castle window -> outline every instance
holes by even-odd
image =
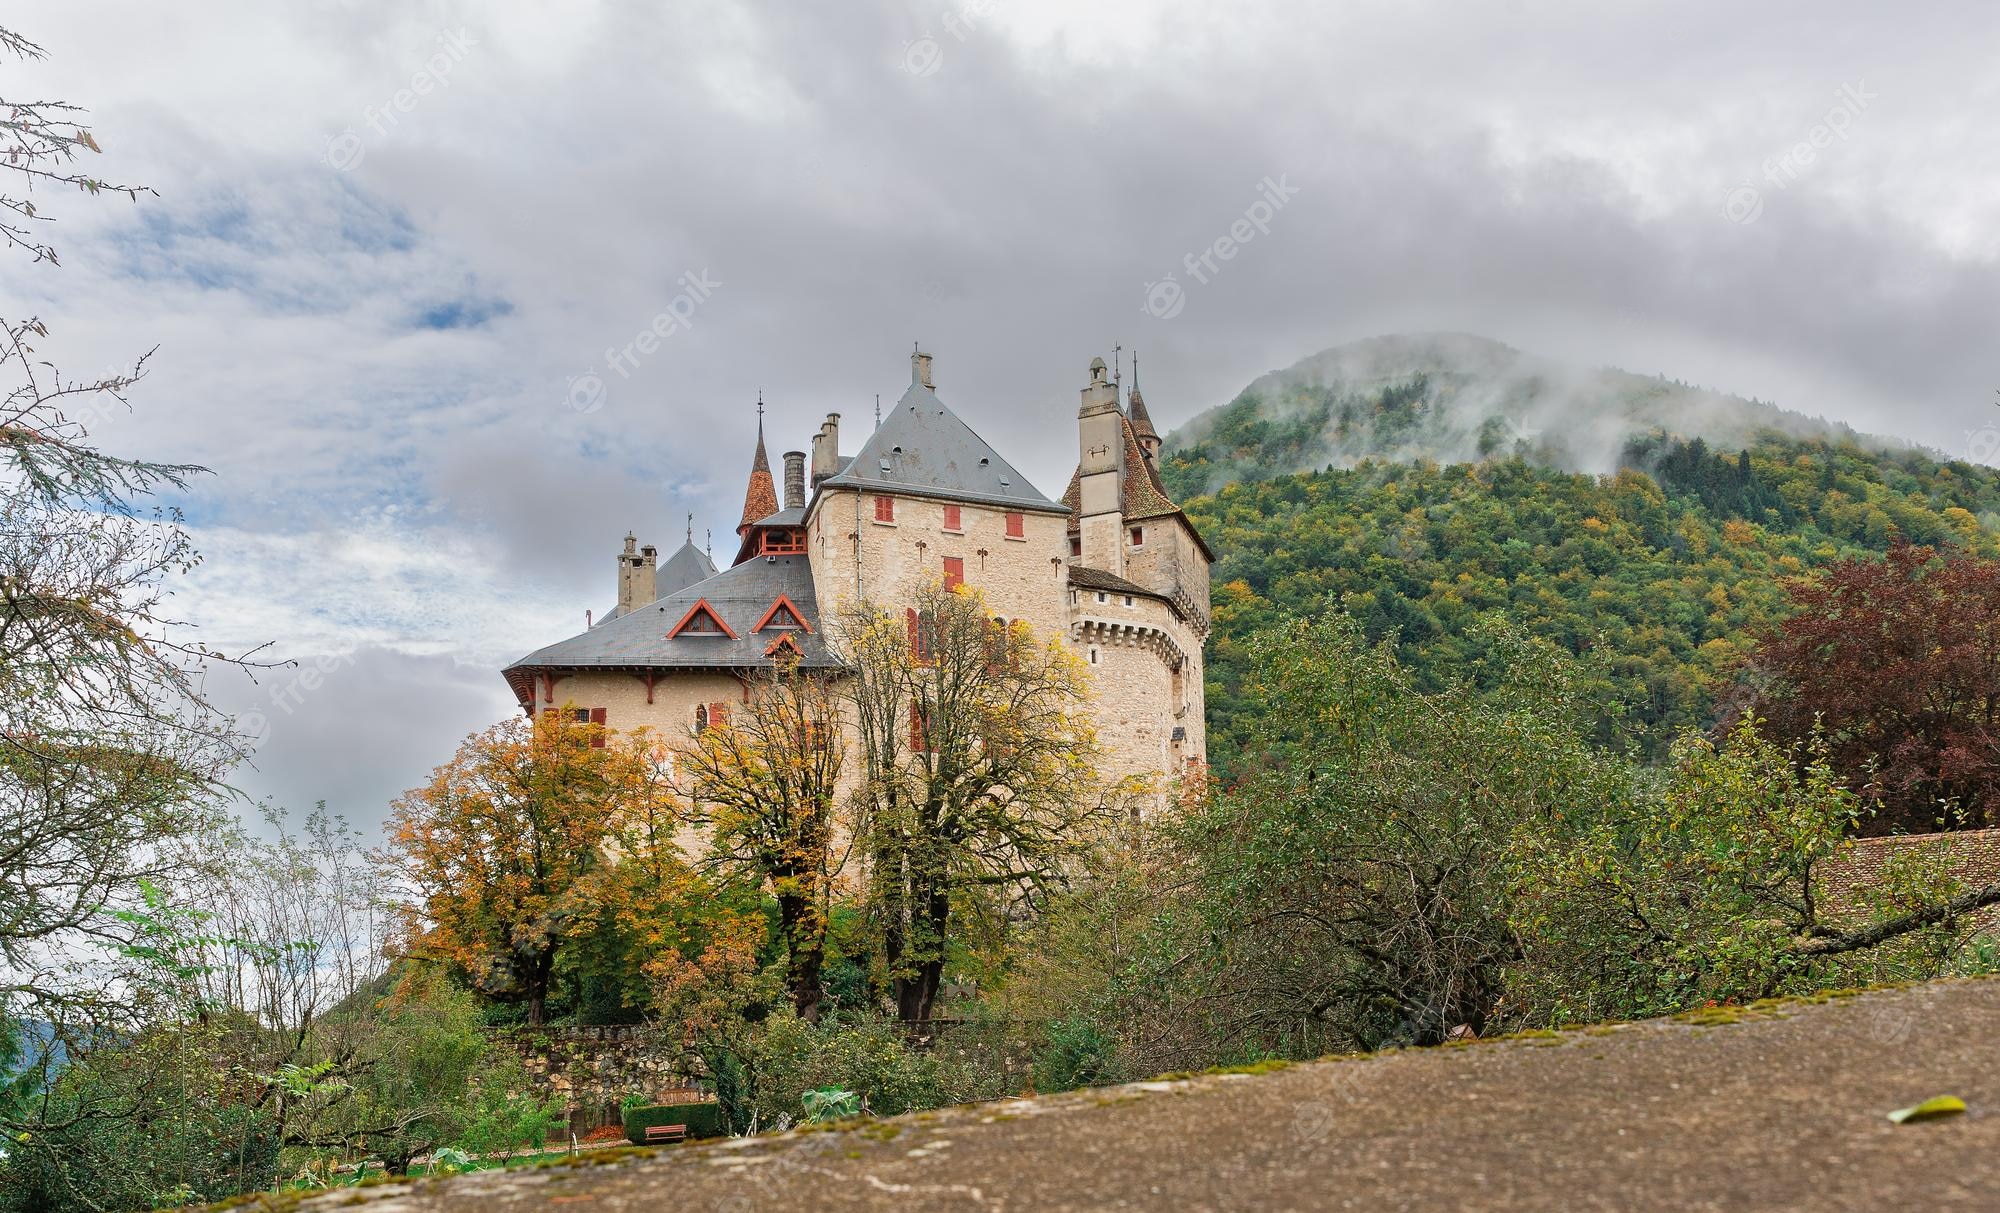
[[[910,743],[912,751],[919,753],[927,753],[934,752],[930,741],[927,714],[923,706],[912,702],[910,710]]]
[[[943,507],[943,530],[962,533],[963,529],[961,506],[948,504]]]
[[[964,584],[964,561],[962,557],[943,557],[943,586],[948,591],[955,589]]]
[[[600,726],[593,732],[590,741],[591,748],[606,748],[606,732],[604,728],[607,716],[606,708],[575,708],[573,718],[576,724]]]
[[[1108,597],[1106,593],[1102,591],[1098,591],[1095,596],[1098,603],[1102,604],[1108,602]]]
[[[915,608],[906,608],[906,624],[912,658],[921,664],[930,664],[934,653],[937,626],[935,618],[928,612],[919,613]]]
[[[1123,600],[1123,605],[1129,608],[1135,605],[1134,596],[1126,595]]]
[[[697,732],[705,731],[709,726],[709,715],[707,705],[698,703],[695,708],[695,728]]]
[[[881,523],[894,523],[894,501],[893,497],[877,495],[874,499],[874,521]]]
[[[1144,527],[1132,527],[1130,530],[1130,542],[1133,547],[1138,547],[1143,546],[1144,540]]]
[[[1099,649],[1093,646],[1089,650],[1089,660],[1090,664],[1094,665],[1099,663]]]
[[[1023,512],[1011,511],[1005,514],[1005,536],[1009,538],[1025,538],[1024,530],[1025,521]]]
[[[1080,536],[1072,536],[1070,542],[1070,553],[1072,557],[1081,557],[1082,553],[1082,542]]]

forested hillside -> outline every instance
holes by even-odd
[[[1599,656],[1607,699],[1623,706],[1598,721],[1602,740],[1628,738],[1656,756],[1680,727],[1710,722],[1719,697],[1738,676],[1749,633],[1784,610],[1784,579],[1857,551],[1885,551],[1896,537],[1993,553],[2000,528],[2000,471],[1865,440],[1762,405],[1739,417],[1721,410],[1691,418],[1716,441],[1657,428],[1624,436],[1610,473],[1575,472],[1548,452],[1498,443],[1483,460],[1443,465],[1426,457],[1422,434],[1439,432],[1436,383],[1420,371],[1363,397],[1295,381],[1282,408],[1252,390],[1202,420],[1195,439],[1171,437],[1162,472],[1219,555],[1209,673],[1212,757],[1227,771],[1253,706],[1243,694],[1244,639],[1286,614],[1340,598],[1374,638],[1397,633],[1402,657],[1435,686],[1478,654],[1470,626],[1486,615],[1510,617],[1571,650]],[[1293,472],[1310,451],[1324,455],[1327,418],[1354,437],[1359,463]],[[1751,424],[1790,416],[1787,431]],[[1411,462],[1379,457],[1415,451]]]

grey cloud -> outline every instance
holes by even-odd
[[[801,444],[824,411],[840,411],[854,447],[877,394],[900,393],[911,340],[934,351],[940,392],[1046,492],[1059,492],[1073,464],[1075,393],[1090,357],[1137,347],[1155,419],[1171,426],[1317,349],[1384,332],[1468,330],[1568,363],[1660,373],[1953,449],[1987,420],[1997,373],[1988,330],[2000,307],[2000,149],[1968,115],[1991,114],[2000,16],[1989,6],[1646,4],[1071,5],[995,0],[988,4],[374,5],[156,14],[85,2],[42,15],[37,90],[93,103],[112,169],[160,187],[160,199],[78,212],[66,268],[29,284],[65,346],[89,363],[163,343],[157,372],[114,428],[122,449],[197,458],[217,469],[202,510],[234,527],[282,532],[305,549],[357,509],[392,510],[408,546],[450,532],[479,563],[456,593],[490,595],[520,616],[519,637],[482,633],[481,649],[553,640],[537,630],[606,602],[605,559],[626,528],[670,549],[690,509],[727,551],[763,389],[773,453]],[[345,173],[324,162],[329,141],[407,82],[442,32],[467,27],[479,45]],[[1858,80],[1878,94],[1848,133],[1781,189],[1763,175]],[[1301,191],[1204,284],[1183,268],[1252,206],[1267,174]],[[681,274],[705,269],[723,285],[626,375],[606,363],[672,303]],[[506,709],[429,657],[397,677],[442,677],[439,732],[457,736]],[[362,749],[404,754],[389,717],[363,712],[340,725]],[[1147,314],[1145,287],[1173,272],[1187,295],[1173,320]],[[486,318],[435,331],[410,318],[462,298]],[[1756,222],[1731,222],[1724,198],[1746,182],[1764,186]],[[453,590],[441,577],[417,587],[436,608],[382,617],[448,618]],[[943,56],[928,76],[904,70],[907,47],[928,33]],[[579,374],[604,380],[599,407],[579,413],[564,402]],[[189,277],[197,262],[256,277],[251,285]],[[202,236],[146,244],[149,222]],[[440,632],[428,627],[401,647],[435,654]],[[257,602],[224,603],[237,624],[258,618]],[[979,15],[961,41],[944,14]],[[276,750],[260,768],[284,782]]]

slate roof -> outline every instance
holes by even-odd
[[[815,632],[797,635],[807,667],[835,667],[820,635],[811,571],[805,555],[754,558],[580,634],[535,651],[507,667],[506,674],[533,669],[707,669],[720,670],[766,668],[771,664],[764,652],[781,634],[776,628],[754,633],[752,629],[782,593],[795,605]],[[667,634],[699,602],[705,602],[736,636],[686,633],[670,640]]]
[[[874,489],[1045,513],[1067,513],[1065,507],[1047,498],[921,383],[914,382],[858,452],[839,473],[822,482],[823,486]]]
[[[670,596],[690,586],[715,575],[718,571],[712,560],[688,541],[659,567],[656,576],[657,592],[662,596]]]

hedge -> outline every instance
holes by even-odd
[[[626,1110],[623,1117],[624,1129],[629,1142],[643,1146],[645,1130],[652,1126],[686,1124],[689,1139],[716,1137],[725,1133],[720,1104],[715,1102],[636,1106]]]

